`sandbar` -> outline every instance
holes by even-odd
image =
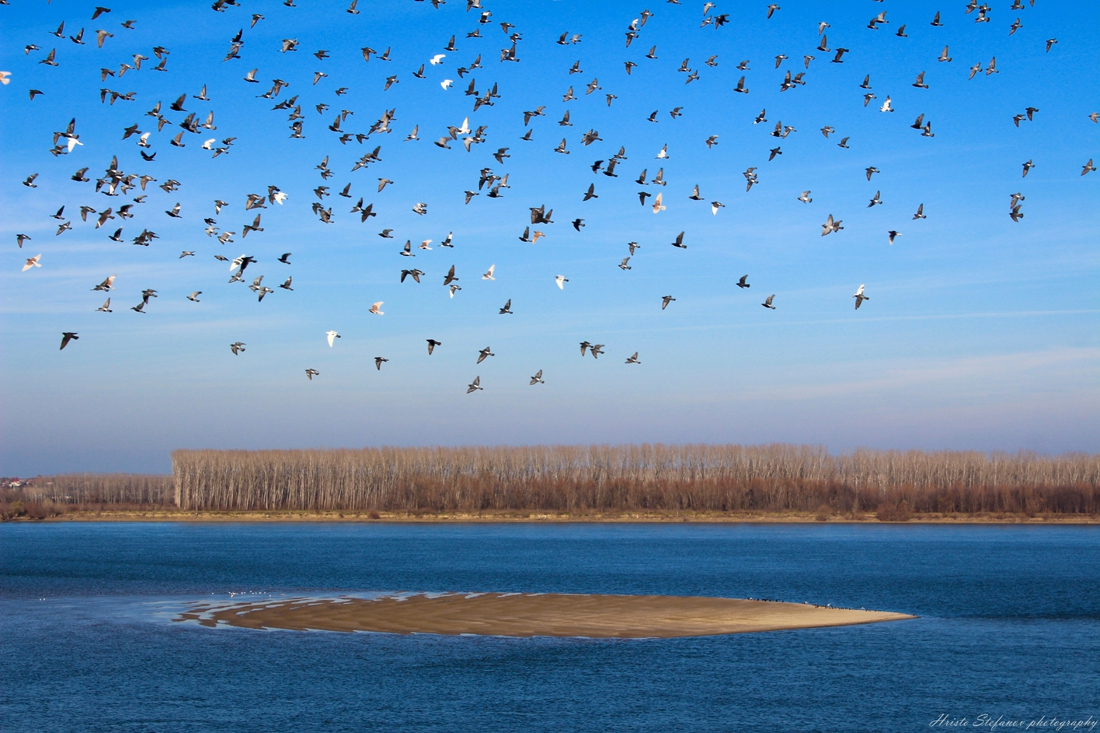
[[[861,624],[915,618],[901,613],[847,609],[787,602],[707,597],[581,594],[450,593],[385,595],[377,597],[299,598],[219,604],[197,604],[178,616],[175,621],[194,621],[211,628],[220,625],[257,629],[356,631],[403,634],[484,635],[515,637],[660,638],[705,636]]]

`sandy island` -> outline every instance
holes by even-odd
[[[398,595],[375,598],[293,599],[272,601],[197,605],[174,620],[195,621],[205,626],[225,625],[257,629],[320,630],[348,632],[359,631],[407,634],[411,633],[492,635],[516,637],[663,638],[700,636],[860,624],[915,618],[901,613],[844,609],[783,602],[704,597],[486,593],[480,594]]]

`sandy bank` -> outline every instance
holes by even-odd
[[[540,636],[607,638],[684,637],[848,625],[914,618],[900,613],[830,608],[794,603],[702,597],[487,593],[469,594],[386,596],[378,598],[292,599],[284,601],[197,606],[179,616],[176,621],[194,621],[207,626],[225,625],[258,629],[361,631],[396,633],[471,634],[523,637]]]
[[[238,522],[401,523],[498,523],[507,522],[550,523],[672,523],[686,522],[703,523],[883,523],[874,513],[836,514],[823,519],[815,513],[803,512],[635,511],[557,512],[508,510],[473,512],[386,512],[282,510],[232,511],[211,510],[189,511],[166,507],[146,510],[73,510],[45,518],[46,522],[152,522]],[[1035,525],[1100,524],[1100,515],[1064,514],[1047,514],[1032,516],[1010,513],[932,513],[911,515],[903,524],[1027,524]],[[15,521],[36,521],[23,518]]]

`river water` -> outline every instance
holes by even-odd
[[[0,731],[758,731],[1095,730],[1100,719],[1100,527],[1018,526],[584,524],[379,524],[8,523],[0,526]],[[904,612],[918,619],[860,626],[678,639],[594,640],[211,629],[171,619],[190,602],[380,591],[484,591],[691,595],[770,599]]]

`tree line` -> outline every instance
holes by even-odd
[[[910,513],[1049,513],[1086,515],[1100,513],[1100,454],[1064,454],[897,451],[863,449],[833,456],[823,447],[780,444],[756,445],[635,445],[450,447],[240,451],[182,450],[173,451],[172,502],[185,510],[323,510],[440,512],[445,511],[542,510],[560,512],[603,511],[652,511],[877,512],[885,518],[903,518]],[[140,492],[140,480],[128,484]]]

